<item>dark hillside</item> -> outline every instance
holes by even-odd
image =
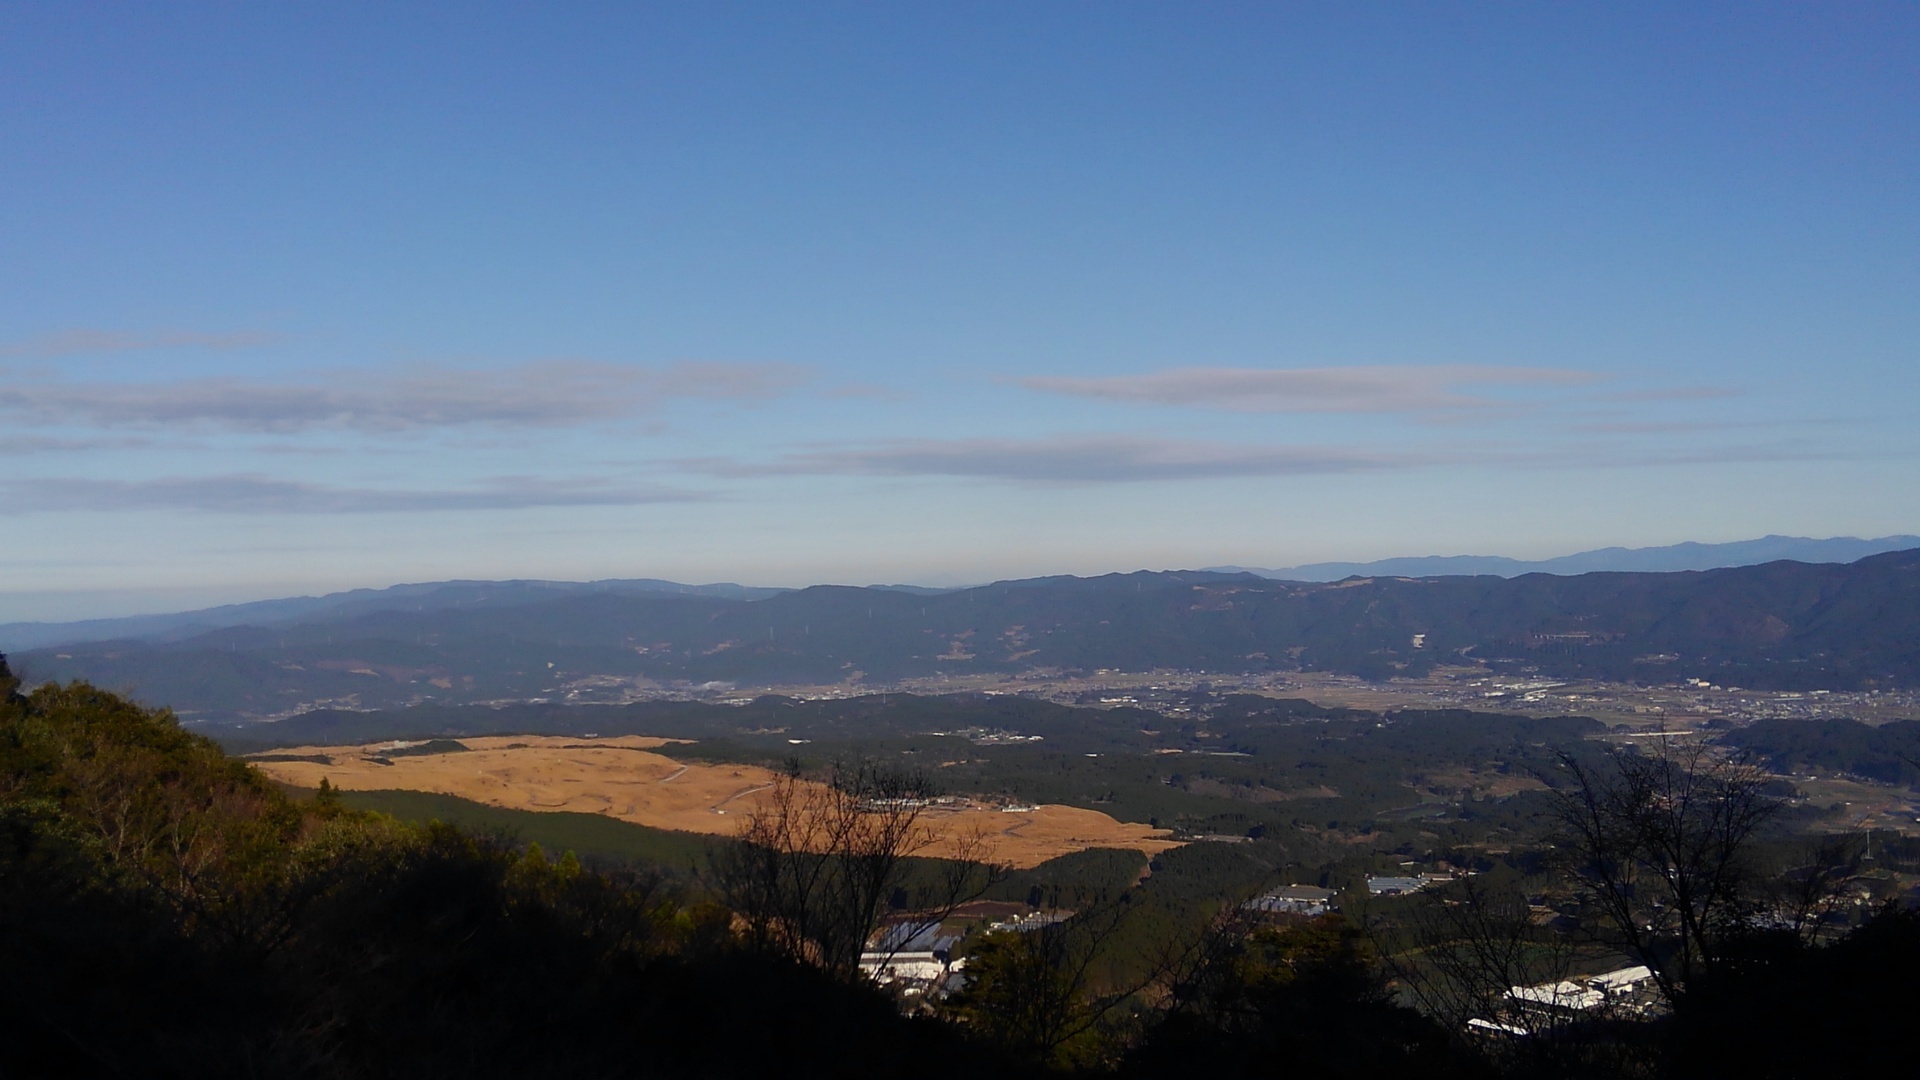
[[[1815,770],[1851,775],[1883,783],[1920,784],[1920,721],[1901,721],[1875,727],[1843,719],[1818,721],[1796,720],[1763,720],[1725,734],[1721,741],[1754,754],[1776,773],[1800,773]]]
[[[458,1077],[767,1076],[976,1076],[1008,1073],[1009,1063],[947,1026],[904,1018],[882,992],[737,943],[726,910],[687,902],[655,878],[592,874],[569,854],[557,860],[438,824],[417,827],[347,809],[334,797],[295,802],[207,740],[183,732],[173,719],[82,685],[43,688],[20,699],[0,661],[0,1075],[79,1077]]]

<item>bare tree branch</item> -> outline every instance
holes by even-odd
[[[797,762],[791,762],[744,822],[737,842],[716,862],[716,883],[753,943],[852,977],[859,972],[864,949],[896,893],[905,892],[908,907],[921,923],[944,921],[959,904],[979,895],[1005,872],[991,862],[984,835],[951,837],[952,857],[941,860],[929,875],[911,860],[942,839],[922,818],[933,792],[925,776],[858,761],[836,764],[823,782],[804,778]]]
[[[1705,742],[1673,736],[1660,738],[1648,754],[1614,750],[1604,770],[1590,769],[1566,753],[1560,760],[1572,782],[1557,789],[1563,868],[1600,915],[1610,943],[1648,967],[1668,1000],[1677,1000],[1690,980],[1713,959],[1728,930],[1747,921],[1752,893],[1751,840],[1778,805],[1763,793],[1766,774],[1743,759],[1718,756]]]

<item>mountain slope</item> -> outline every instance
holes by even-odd
[[[1754,540],[1715,544],[1689,542],[1667,546],[1643,548],[1607,547],[1544,560],[1528,561],[1496,556],[1436,556],[1395,558],[1364,563],[1331,562],[1276,569],[1224,567],[1214,569],[1229,572],[1247,572],[1280,580],[1335,581],[1354,576],[1492,575],[1510,578],[1529,573],[1572,575],[1596,572],[1673,572],[1746,566],[1782,560],[1816,563],[1844,563],[1883,553],[1920,547],[1920,537],[1901,535],[1865,540],[1852,537],[1817,539],[1772,535]]]
[[[1756,688],[1854,688],[1920,685],[1920,550],[1839,565],[1791,563],[1678,574],[1353,579],[1326,585],[1192,571],[1007,582],[928,597],[888,589],[820,586],[755,600],[592,591],[503,606],[442,606],[219,629],[180,640],[99,642],[22,652],[17,667],[36,680],[83,678],[197,715],[274,715],[320,704],[367,708],[426,702],[609,700],[604,690],[642,680],[668,684],[880,683],[911,676],[1037,670],[1335,671],[1382,679],[1468,659],[1510,663],[1551,675],[1663,682],[1691,676]]]
[[[730,584],[687,585],[656,579],[611,579],[591,582],[568,582],[529,580],[487,581],[452,581],[398,585],[382,589],[360,589],[324,595],[258,601],[184,612],[65,622],[24,622],[0,624],[0,648],[19,649],[93,641],[179,639],[230,626],[266,626],[328,618],[341,618],[387,610],[421,610],[454,607],[503,607],[554,599],[563,595],[608,593],[622,595],[706,596],[742,600],[762,599],[784,590]]]

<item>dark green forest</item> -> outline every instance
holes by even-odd
[[[1727,733],[1723,741],[1759,756],[1777,773],[1801,773],[1817,770],[1850,775],[1878,782],[1911,785],[1920,783],[1920,721],[1898,721],[1874,727],[1844,718],[1819,723],[1763,720]]]

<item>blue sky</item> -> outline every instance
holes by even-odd
[[[5,4],[0,20],[0,618],[62,618],[411,580],[487,577],[954,583],[1033,574],[1465,553],[1540,557],[1603,545],[1920,531],[1920,9],[1912,5],[465,4]]]

